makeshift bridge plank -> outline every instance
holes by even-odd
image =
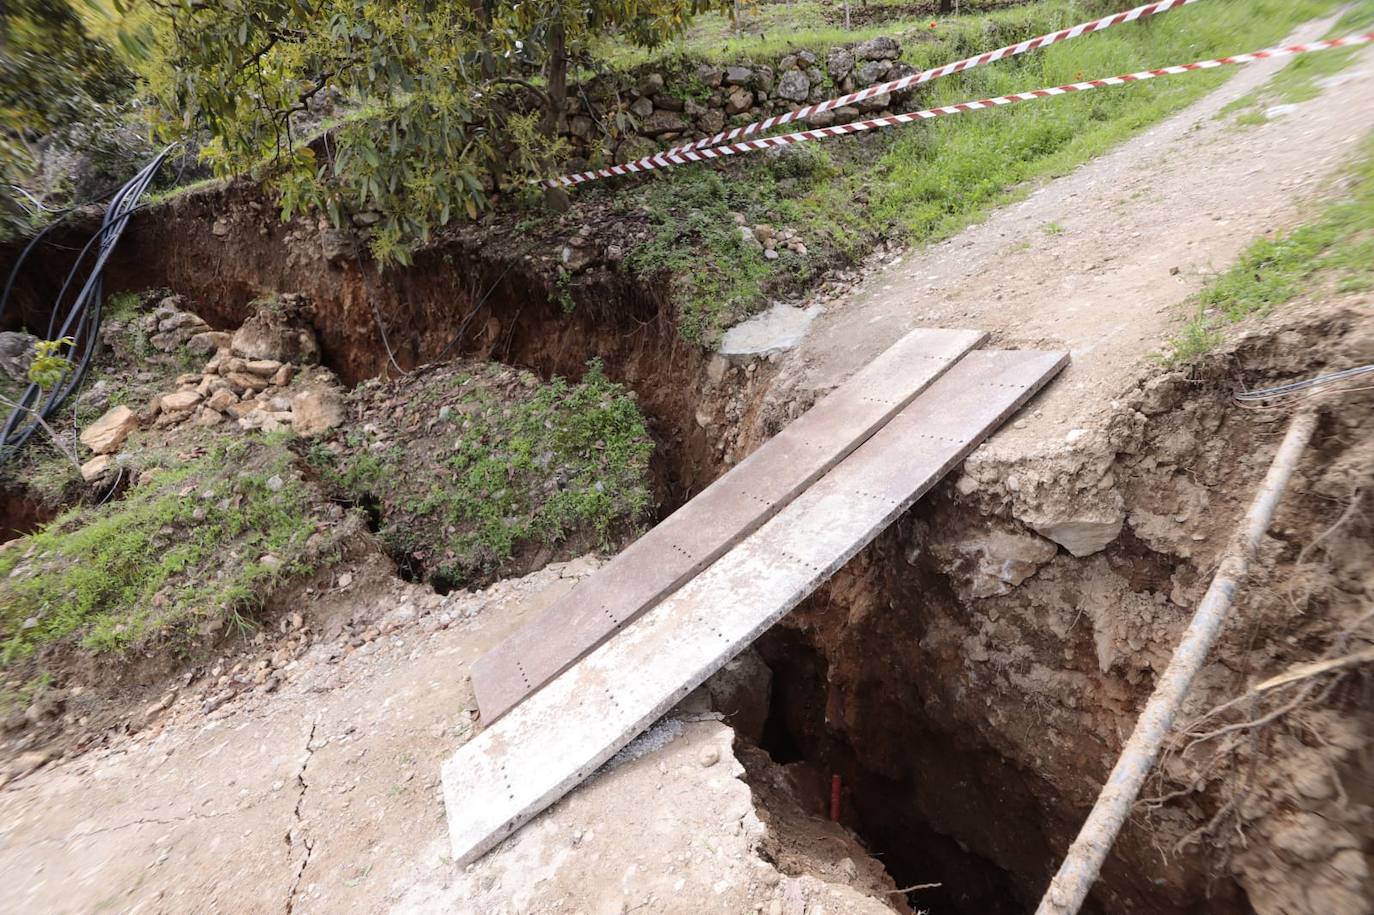
[[[983,338],[983,333],[970,330],[922,329],[911,332],[758,449],[523,628],[507,638],[472,665],[471,677],[483,720],[491,723],[683,584],[774,515],[876,431]]]
[[[784,615],[880,533],[1068,362],[1063,353],[982,351],[969,354],[842,462],[714,564],[459,749],[442,767],[453,857],[461,864],[474,860],[571,789]]]

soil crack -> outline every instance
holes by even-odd
[[[314,751],[313,742],[318,726],[319,720],[317,716],[312,722],[306,741],[300,767],[295,777],[298,787],[298,797],[294,808],[292,825],[284,837],[289,849],[294,849],[297,843],[297,834],[302,830],[302,808],[309,786],[305,776]],[[312,855],[315,842],[309,838],[302,835],[299,843],[305,847],[305,853],[293,878],[286,902],[285,911],[289,915],[293,912],[296,895]]]

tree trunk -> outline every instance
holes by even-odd
[[[542,127],[546,136],[553,138],[558,136],[565,127],[567,100],[567,83],[568,61],[563,27],[560,22],[551,29],[549,37],[549,56],[546,68],[546,107]],[[544,193],[545,205],[556,212],[565,212],[570,208],[571,202],[567,191],[561,188],[546,188]]]
[[[939,14],[948,14],[953,12],[954,4],[954,0],[940,0],[938,10]]]
[[[568,63],[565,37],[563,27],[561,23],[554,26],[550,31],[548,51],[549,55],[546,71],[547,87],[547,105],[543,126],[546,134],[551,137],[555,136],[563,129],[566,116]]]

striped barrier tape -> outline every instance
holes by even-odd
[[[942,77],[1042,48],[1052,44],[1195,3],[1200,0],[1159,0],[1148,4],[1055,32],[1043,35],[972,57],[873,86],[733,129],[608,169],[613,174],[630,174],[647,168],[662,167],[664,158],[691,150],[712,147],[798,120],[805,120],[816,114],[885,93],[898,91]],[[545,187],[567,186],[578,183],[572,174],[542,181]]]
[[[1069,84],[917,111],[807,130],[791,134],[761,138],[698,150],[685,150],[675,154],[662,154],[646,164],[633,163],[634,168],[620,166],[556,178],[544,183],[548,186],[568,186],[627,173],[657,169],[809,141],[833,137],[989,108],[1001,107],[1015,103],[1149,80],[1154,78],[1313,52],[1374,42],[1374,31],[1339,38],[1260,50],[1250,53]]]
[[[1051,44],[1103,30],[1110,27],[1194,3],[1199,0],[1161,0],[1056,32],[1044,35],[979,55],[862,89],[849,94],[804,107],[670,149],[667,154],[714,146],[797,120],[806,120],[813,115],[887,93],[900,91],[942,77],[1042,48]]]

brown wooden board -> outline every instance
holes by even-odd
[[[474,859],[573,788],[815,590],[960,462],[1068,362],[1063,352],[972,352],[854,452],[723,557],[456,751],[443,766],[442,779],[454,859],[460,866]]]
[[[537,617],[474,663],[471,676],[483,720],[496,719],[709,565],[775,514],[872,435],[968,351],[979,344],[986,335],[972,330],[921,329],[911,332],[750,455]]]

